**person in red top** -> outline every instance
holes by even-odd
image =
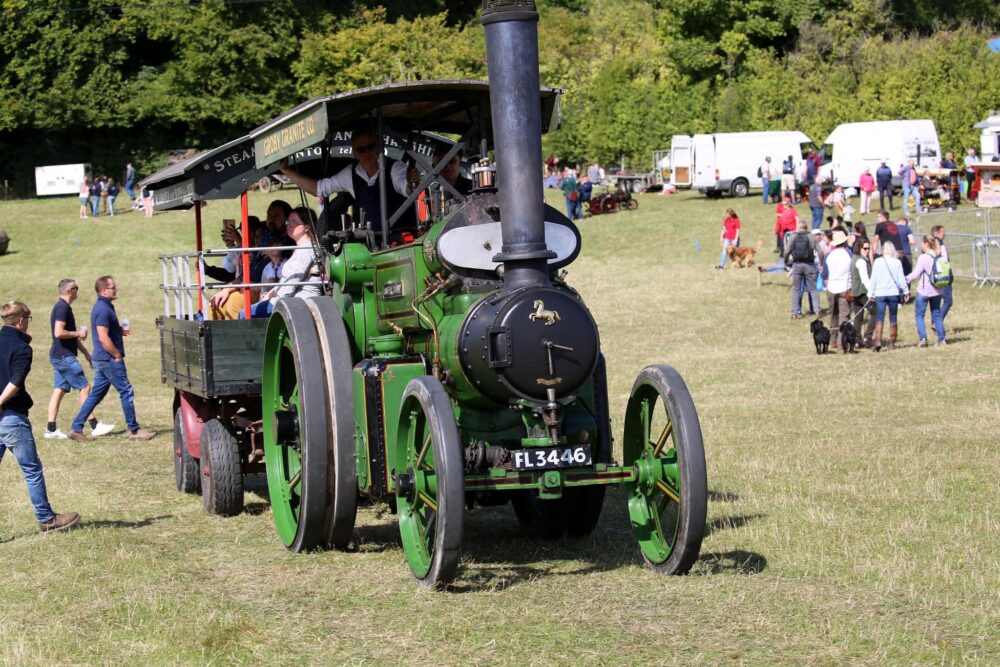
[[[876,187],[875,180],[869,168],[865,167],[864,171],[859,178],[859,188],[861,195],[861,214],[866,214],[871,213],[871,197]]]
[[[779,248],[779,252],[783,257],[785,252],[785,239],[788,234],[796,233],[798,221],[798,213],[792,202],[790,197],[786,197],[786,200],[783,206],[779,206],[780,211],[776,220],[775,231],[778,238]]]
[[[740,221],[734,210],[730,208],[726,212],[727,216],[724,221],[722,231],[720,237],[720,242],[722,249],[720,263],[715,268],[720,270],[724,268],[728,254],[727,249],[728,246],[738,246],[741,227]]]

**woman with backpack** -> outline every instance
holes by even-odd
[[[921,240],[921,248],[923,252],[917,261],[912,272],[906,276],[907,283],[919,278],[915,301],[915,311],[916,327],[919,339],[918,347],[927,347],[927,336],[925,326],[925,315],[928,305],[930,305],[931,317],[937,340],[937,346],[946,346],[946,341],[942,310],[942,294],[933,283],[935,271],[935,263],[941,255],[939,244],[933,237],[924,235]]]
[[[889,349],[896,349],[897,333],[897,313],[899,304],[909,301],[909,287],[902,270],[902,264],[898,258],[896,248],[892,242],[888,241],[882,244],[882,254],[876,258],[872,266],[870,297],[875,299],[875,329],[874,350],[880,352],[882,345],[882,335],[886,311],[888,311],[890,324]]]

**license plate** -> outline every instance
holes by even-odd
[[[513,450],[512,466],[514,470],[543,470],[548,469],[587,466],[592,464],[592,457],[590,445],[580,445],[573,447],[554,447]]]

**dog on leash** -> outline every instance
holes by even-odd
[[[828,354],[831,337],[830,330],[818,319],[811,322],[810,327],[817,354]]]
[[[858,337],[856,329],[850,321],[846,319],[839,327],[841,345],[845,354],[851,353],[855,353],[858,342]]]
[[[756,254],[763,246],[763,239],[758,238],[756,245],[743,247],[731,246],[727,246],[727,255],[733,269],[740,268],[748,268],[754,264],[754,258]]]

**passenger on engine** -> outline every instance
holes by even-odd
[[[461,175],[461,163],[462,153],[461,148],[441,169],[440,178],[446,181],[462,195],[467,195],[473,190],[473,181]],[[434,152],[433,164],[436,168],[452,147],[448,145],[439,145]],[[411,186],[416,185],[420,179],[420,171],[415,167],[410,167],[406,175]],[[451,196],[450,192],[446,191],[446,198]]]
[[[318,180],[299,173],[288,165],[287,159],[281,161],[279,167],[284,175],[307,193],[324,197],[334,193],[345,192],[351,194],[359,211],[358,216],[362,223],[370,223],[376,232],[382,229],[382,217],[379,178],[379,159],[377,134],[368,122],[354,126],[351,132],[352,155],[357,159],[356,165],[345,167],[335,175]],[[391,186],[386,188],[387,205],[389,209],[386,220],[401,207],[409,193],[406,164],[385,158],[385,165],[390,174]],[[389,230],[389,243],[401,241],[404,233],[416,231],[416,218],[414,209],[410,207],[395,222]]]

